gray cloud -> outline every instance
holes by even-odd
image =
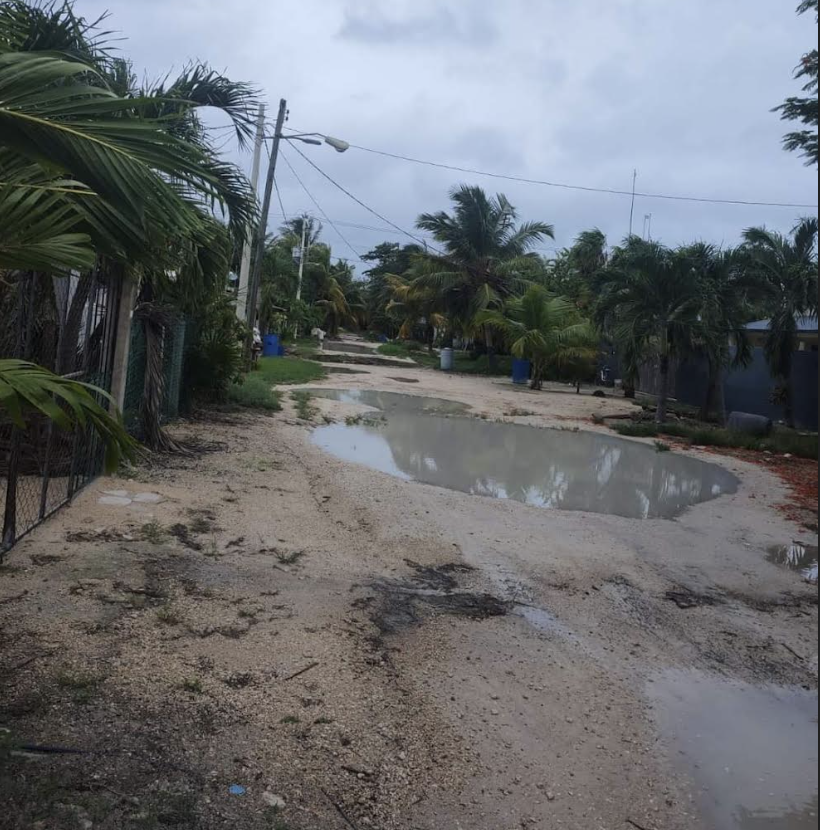
[[[442,43],[465,45],[473,47],[490,45],[496,38],[497,32],[483,14],[476,14],[468,10],[467,14],[458,14],[449,8],[441,6],[420,15],[412,11],[410,15],[396,15],[396,9],[385,9],[381,3],[377,6],[370,4],[361,11],[347,10],[339,35],[344,39],[375,45],[391,45],[396,44],[430,46]]]
[[[281,96],[290,100],[291,127],[337,135],[359,145],[457,166],[589,186],[628,189],[637,166],[641,191],[727,198],[816,203],[817,176],[779,146],[786,128],[769,109],[800,88],[790,75],[801,53],[817,42],[810,17],[797,18],[790,2],[715,0],[662,3],[655,0],[511,0],[492,6],[481,0],[282,0],[274,4],[256,0],[77,0],[78,11],[90,17],[110,7],[112,25],[129,39],[119,47],[134,60],[137,72],[155,77],[195,56],[261,87],[273,109]],[[570,243],[582,230],[599,225],[615,243],[629,230],[629,198],[546,188],[435,169],[351,150],[346,156],[312,147],[303,149],[321,168],[390,220],[411,231],[419,213],[447,208],[449,189],[463,181],[506,193],[523,217],[555,223],[559,247]],[[638,200],[637,230],[651,212],[655,235],[671,245],[697,239],[735,244],[744,228],[756,223],[789,231],[803,210]],[[384,223],[353,203],[293,152],[288,156],[329,216],[355,225],[380,226]],[[286,211],[317,210],[286,167],[279,176]],[[385,239],[402,239],[391,229],[341,228],[357,250],[363,253]],[[326,235],[340,256],[346,251],[329,227]],[[234,158],[248,170],[251,158],[233,149]]]

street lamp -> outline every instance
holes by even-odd
[[[252,330],[256,320],[257,297],[260,284],[267,229],[275,181],[275,176],[280,146],[283,139],[287,141],[296,141],[315,146],[327,145],[342,154],[350,149],[350,144],[340,139],[317,133],[311,133],[291,135],[284,135],[283,131],[288,112],[287,101],[283,99],[280,103],[279,112],[275,132],[273,136],[273,145],[259,227],[257,232],[255,256],[249,282],[249,290],[247,308],[247,323]]]

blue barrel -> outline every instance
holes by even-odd
[[[454,370],[455,360],[455,354],[453,349],[449,348],[444,348],[441,352],[441,371],[450,372]]]
[[[278,352],[278,356],[281,357],[285,357],[286,355],[286,348],[284,344],[280,344],[279,347]]]
[[[529,360],[521,359],[516,359],[513,361],[512,376],[513,383],[519,385],[524,385],[529,383],[531,374],[531,363]]]
[[[279,335],[271,334],[273,335],[266,335],[263,339],[263,357],[279,357],[280,341]]]

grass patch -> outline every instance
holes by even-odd
[[[463,374],[496,377],[512,377],[513,356],[495,356],[495,367],[491,369],[488,355],[483,355],[475,359],[467,352],[457,352],[454,361],[454,372]]]
[[[672,423],[663,425],[644,423],[624,423],[613,426],[617,433],[625,437],[646,438],[657,438],[667,436],[679,438],[693,445],[746,450],[779,454],[790,454],[797,457],[816,460],[818,456],[818,434],[803,434],[789,430],[777,430],[769,437],[759,438],[735,431],[682,423]]]
[[[410,358],[414,359],[421,354],[429,353],[423,344],[413,341],[396,341],[381,345],[377,350],[380,355],[388,357]]]
[[[262,410],[272,412],[278,412],[282,410],[281,395],[272,389],[272,384],[259,373],[252,373],[244,378],[244,382],[232,384],[228,391],[228,399],[230,403],[245,408]]]
[[[85,705],[91,702],[98,694],[103,680],[101,676],[85,672],[66,671],[59,672],[55,679],[56,685],[69,693],[75,703]]]
[[[281,720],[281,725],[293,725],[293,726],[301,724],[301,719],[297,716],[291,715],[287,716]]]
[[[298,417],[302,420],[307,421],[312,421],[319,411],[312,403],[313,397],[311,393],[307,391],[295,391],[290,395],[295,404]]]
[[[170,606],[166,606],[159,609],[156,613],[157,620],[163,625],[171,627],[181,624],[183,620],[179,612]]]
[[[145,541],[155,545],[160,545],[168,540],[168,533],[158,521],[154,520],[142,526],[142,536]]]
[[[259,369],[247,377],[251,378],[259,376],[272,385],[300,385],[322,380],[327,376],[327,371],[321,364],[316,362],[294,357],[286,358],[264,358],[260,360]]]
[[[202,680],[198,678],[191,678],[183,681],[181,685],[182,690],[193,695],[204,695],[204,686]]]

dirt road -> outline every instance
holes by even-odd
[[[761,467],[728,458],[721,462],[741,479],[739,493],[691,508],[673,522],[549,510],[411,483],[333,458],[312,445],[310,426],[290,412],[278,416],[218,415],[179,426],[178,433],[201,443],[199,455],[139,470],[134,480],[103,480],[14,550],[0,576],[0,727],[1,828],[226,828],[296,830],[494,830],[720,829],[722,804],[704,804],[705,783],[668,721],[679,724],[668,684],[712,678],[735,689],[817,689],[817,592],[797,575],[767,562],[766,549],[798,538],[817,543],[774,508],[787,497],[779,481]],[[332,376],[325,387],[374,388],[466,401],[478,415],[540,426],[591,426],[590,414],[629,411],[630,403],[554,391],[538,395],[483,380],[367,366],[367,374]],[[813,806],[798,804],[793,822],[735,826],[802,830]],[[341,420],[356,409],[323,400],[315,420]],[[75,751],[78,755],[20,751],[23,744]]]

